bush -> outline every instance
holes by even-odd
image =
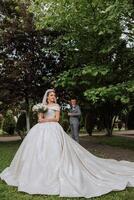
[[[29,113],[30,117],[30,127],[33,127],[37,122],[38,124],[38,118],[37,113],[33,113],[32,111]]]
[[[62,112],[61,115],[60,119],[60,123],[64,130],[67,131],[69,127],[69,121],[68,116],[66,112]]]
[[[16,130],[17,132],[20,131],[25,132],[26,130],[26,113],[23,112],[22,115],[21,113],[18,119],[16,126]]]
[[[3,123],[3,116],[0,112],[0,129],[2,129]]]
[[[69,127],[69,123],[68,120],[62,120],[60,123],[63,128],[66,133]]]
[[[90,112],[86,114],[85,121],[85,128],[88,134],[91,135],[92,135],[93,130],[95,126],[95,120],[96,122],[95,117],[91,112],[90,114]]]
[[[4,131],[10,135],[13,135],[15,130],[16,124],[16,120],[15,122],[14,116],[11,110],[8,110],[5,116],[3,124],[3,131]]]

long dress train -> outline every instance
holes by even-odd
[[[9,167],[8,167],[0,174],[0,178],[5,181],[9,185],[16,186],[18,187],[18,191],[22,191],[31,194],[37,194],[58,195],[62,197],[83,197],[87,198],[99,196],[108,193],[112,191],[116,191],[123,190],[127,187],[134,187],[134,162],[122,161],[118,161],[111,159],[105,159],[97,157],[90,153],[66,134],[60,124],[56,122],[48,122],[44,123],[39,123],[33,126],[21,144],[12,161]],[[48,109],[46,117],[50,118],[55,115],[55,111],[59,109],[58,105],[54,105]]]

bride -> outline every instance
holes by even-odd
[[[43,104],[47,104],[48,109],[46,112],[44,117],[40,118],[37,124],[33,126],[21,144],[10,165],[0,174],[0,178],[6,182],[9,185],[18,187],[18,191],[22,191],[31,194],[59,195],[61,197],[86,197],[84,198],[96,197],[108,193],[112,191],[123,190],[127,187],[134,187],[134,163],[126,161],[118,161],[111,159],[105,159],[97,157],[90,153],[66,134],[58,122],[60,115],[60,108],[56,101],[56,95],[53,89],[46,90],[43,100]]]

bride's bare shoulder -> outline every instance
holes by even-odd
[[[56,110],[60,111],[60,105],[57,103],[55,103],[54,106],[56,109]]]

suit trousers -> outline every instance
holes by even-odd
[[[71,133],[73,139],[79,143],[79,123],[70,123]]]

